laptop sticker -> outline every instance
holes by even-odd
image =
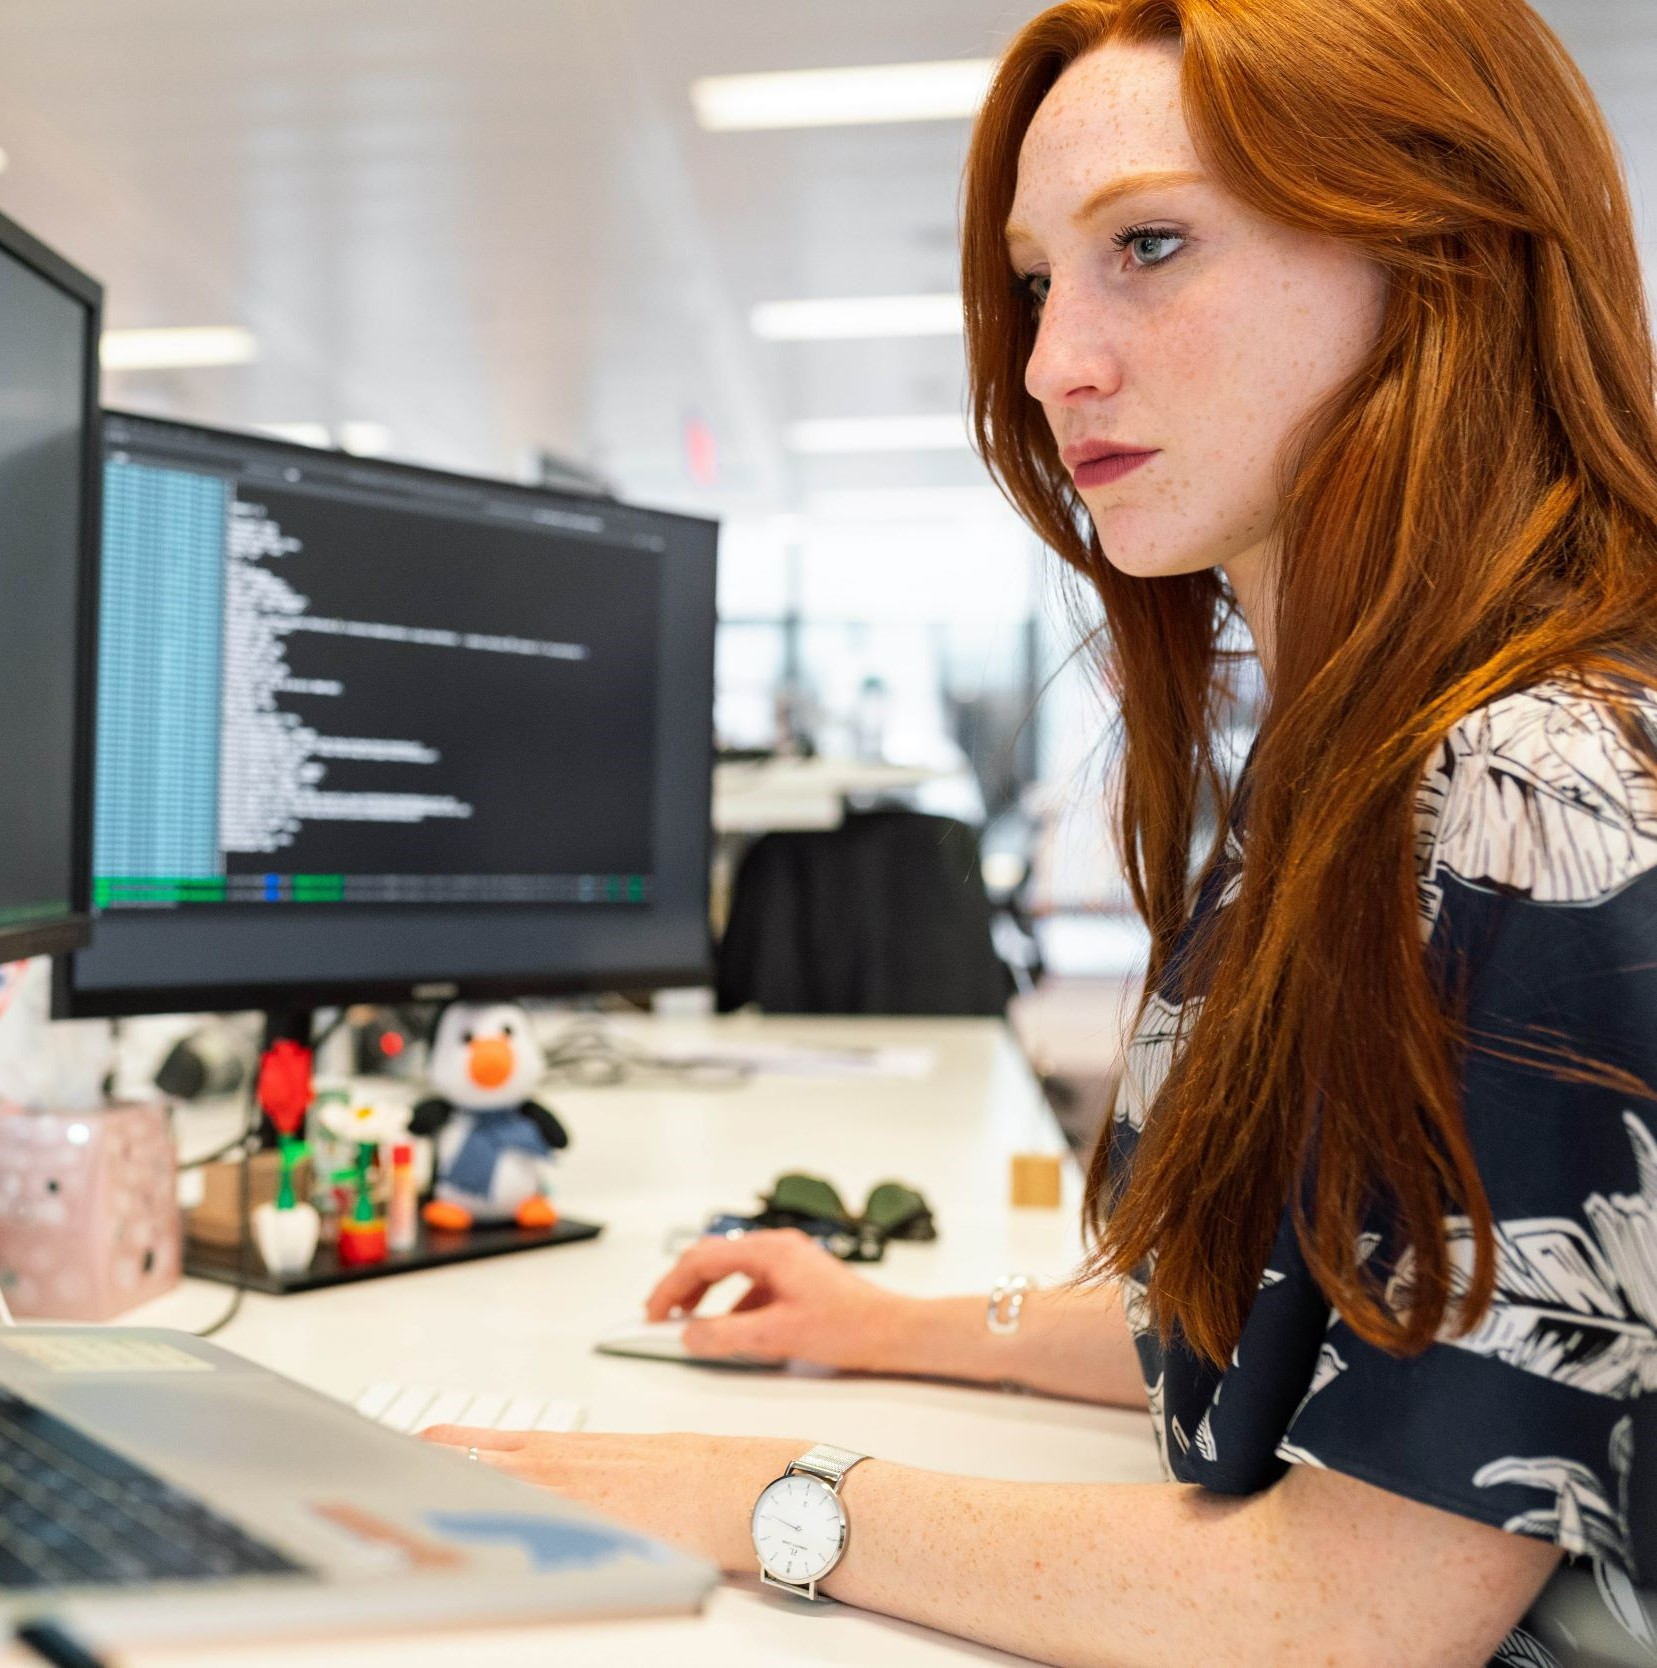
[[[434,1532],[452,1540],[476,1543],[515,1543],[523,1549],[537,1570],[591,1568],[632,1556],[652,1562],[669,1562],[673,1555],[656,1543],[624,1531],[530,1515],[450,1511],[427,1513],[425,1521]]]
[[[394,1550],[409,1566],[426,1569],[453,1569],[465,1567],[467,1561],[462,1554],[437,1542],[421,1538],[400,1526],[348,1502],[325,1501],[311,1503],[311,1509],[331,1524],[364,1542],[386,1550]]]

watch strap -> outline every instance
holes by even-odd
[[[828,1444],[818,1444],[787,1466],[784,1475],[802,1472],[818,1477],[837,1492],[847,1472],[867,1455]]]

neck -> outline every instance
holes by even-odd
[[[1271,549],[1263,542],[1221,565],[1249,630],[1267,685],[1271,681],[1274,645],[1273,632],[1275,621],[1275,580]]]

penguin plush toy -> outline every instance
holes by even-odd
[[[552,1153],[568,1145],[568,1135],[556,1117],[529,1097],[546,1069],[527,1011],[515,1004],[454,1003],[447,1006],[438,1017],[428,1075],[436,1095],[416,1105],[410,1132],[434,1139],[434,1184],[422,1215],[432,1228],[460,1232],[474,1225],[514,1222],[525,1227],[551,1227],[558,1214],[547,1192]]]

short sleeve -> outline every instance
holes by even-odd
[[[1657,1579],[1657,1167],[1657,1101],[1639,1085],[1657,1085],[1657,782],[1609,713],[1566,689],[1545,688],[1492,704],[1457,729],[1423,795],[1422,906],[1430,960],[1448,990],[1464,991],[1471,1046],[1463,1076],[1466,1124],[1496,1227],[1496,1294],[1488,1313],[1462,1337],[1449,1329],[1422,1355],[1398,1359],[1365,1343],[1332,1313],[1310,1380],[1277,1448],[1281,1460],[1330,1468],[1440,1508],[1559,1545],[1627,1581]],[[1445,1225],[1461,1289],[1473,1264],[1472,1230],[1466,1218],[1450,1217]],[[1595,1062],[1613,1075],[1590,1081],[1556,1068],[1570,1056]],[[1381,1266],[1401,1303],[1410,1268]],[[1629,1587],[1629,1631],[1652,1626]]]

